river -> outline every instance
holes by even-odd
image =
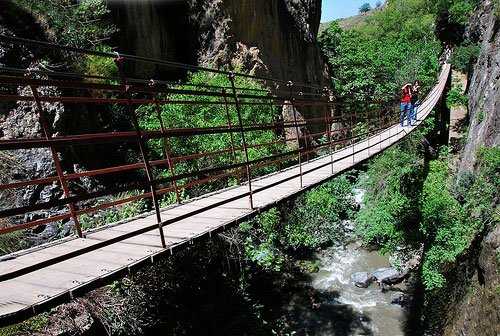
[[[393,291],[382,292],[376,283],[367,288],[358,288],[351,281],[350,275],[356,272],[369,271],[389,266],[389,259],[376,251],[369,251],[359,246],[359,244],[354,243],[344,247],[332,247],[317,254],[321,264],[319,272],[312,274],[311,286],[319,291],[332,293],[332,299],[321,303],[335,307],[349,307],[353,313],[353,320],[349,329],[343,335],[389,335],[394,336],[403,335],[404,312],[402,306],[391,303],[398,294]],[[330,332],[320,333],[316,335],[338,335],[333,328]]]

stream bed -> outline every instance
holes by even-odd
[[[399,304],[390,303],[400,294],[390,290],[383,292],[377,284],[372,284],[367,288],[358,288],[351,281],[351,273],[366,271],[370,272],[377,269],[390,266],[388,258],[375,251],[369,251],[359,246],[359,244],[354,243],[343,247],[332,247],[318,253],[318,257],[320,261],[320,268],[319,272],[312,274],[311,286],[316,290],[325,293],[330,293],[322,304],[348,308],[353,313],[353,320],[348,330],[342,330],[339,334],[334,326],[330,332],[318,333],[316,335],[334,335],[338,334],[351,335],[387,335],[396,336],[403,335],[404,310]]]

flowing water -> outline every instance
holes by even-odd
[[[394,336],[403,335],[404,312],[402,306],[390,303],[398,294],[393,291],[382,292],[376,283],[367,288],[359,288],[353,285],[349,276],[356,272],[372,271],[376,269],[389,266],[389,260],[376,251],[369,251],[359,246],[359,244],[354,243],[344,247],[333,247],[323,251],[318,254],[321,264],[319,273],[312,274],[312,287],[319,291],[332,294],[329,299],[322,303],[327,305],[351,308],[354,313],[352,322],[350,327],[344,335],[387,335]],[[337,335],[333,327],[332,331],[327,331],[317,335]]]

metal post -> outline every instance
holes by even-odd
[[[350,113],[351,114],[350,119],[351,123],[350,128],[350,132],[352,145],[353,149],[352,158],[353,166],[355,161],[354,152],[354,146],[355,142],[354,133],[355,122],[356,114],[355,114],[356,109],[355,109],[353,114],[351,110]]]
[[[273,117],[276,135],[278,135],[278,127],[280,126],[281,120],[279,112],[278,114],[276,114],[274,118]],[[270,115],[273,115],[273,110],[274,106],[272,97],[270,97],[269,102],[269,106],[271,111]],[[283,162],[280,160],[278,163],[278,169],[281,171],[283,168]],[[283,136],[283,144],[286,148],[286,136]],[[279,154],[279,150],[277,150],[273,152],[276,154]],[[271,96],[270,92],[269,94],[268,92],[268,96]],[[283,131],[284,133],[284,129],[283,127]]]
[[[305,126],[304,130],[304,134],[303,139],[304,137],[305,150],[307,164],[308,162],[309,164],[310,158],[309,148],[308,137],[306,133],[307,128]],[[299,97],[301,97],[303,96],[303,92],[298,92]],[[306,122],[305,123],[306,125]]]
[[[246,172],[250,194],[249,197],[250,208],[253,210],[254,209],[253,200],[253,195],[251,179],[251,172],[249,162],[248,150],[247,148],[241,113],[238,95],[234,81],[235,75],[231,72],[228,77],[230,81],[234,98],[237,115],[238,119],[239,127],[243,145],[246,163]]]
[[[38,111],[40,124],[41,124],[43,133],[46,140],[50,140],[52,136],[50,130],[48,121],[44,110],[40,101],[39,96],[37,91],[38,87],[33,85],[30,85],[36,107]],[[54,146],[50,145],[51,154],[52,156],[58,177],[60,183],[65,197],[66,198],[70,197],[70,193],[68,184],[63,171],[58,154]],[[84,237],[82,233],[81,226],[78,219],[73,202],[69,202],[68,205],[71,216],[74,222],[75,227],[78,237],[82,238]]]
[[[385,128],[382,121],[382,109],[379,109],[379,152],[382,148],[382,133]]]
[[[330,105],[331,101],[329,92],[327,88],[325,87],[323,91],[326,97],[327,104],[325,112],[325,119],[327,130],[327,134],[329,145],[331,164],[331,170],[332,174],[334,174],[333,161],[333,141],[331,133],[332,121],[332,116],[330,108]]]
[[[370,111],[367,110],[366,114],[366,118],[368,126],[367,129],[368,127],[367,137],[368,135],[367,141],[368,157],[370,154],[370,144],[371,130],[371,126]]]
[[[293,103],[294,98],[293,97],[293,82],[289,81],[287,84],[288,88],[289,86],[290,94],[290,102],[294,119],[294,125],[296,130],[296,134],[298,150],[299,171],[300,177],[300,188],[304,187],[303,186],[302,161],[302,158],[301,153],[302,155],[300,144],[300,137],[298,124],[297,120],[297,116],[295,112],[295,107]]]
[[[166,134],[166,131],[161,114],[161,108],[156,95],[152,98],[154,99],[155,108],[158,120],[159,120],[161,129],[162,139],[163,144],[162,149],[162,155],[166,158],[168,167],[172,177],[175,177],[175,172],[174,165],[171,159],[170,152],[169,140]],[[181,204],[181,199],[180,194],[176,180],[173,180],[172,183],[174,187],[176,196],[176,200],[178,204]],[[154,84],[153,80],[152,82],[153,86]]]
[[[224,101],[226,116],[229,129],[232,129],[232,123],[228,105],[228,103],[226,95],[226,90],[222,88],[222,92]],[[232,132],[230,132],[231,151],[233,159],[233,163],[236,163],[236,156],[234,142],[234,137]]]
[[[162,247],[166,249],[166,244],[163,230],[163,226],[158,199],[157,198],[154,179],[151,167],[147,158],[146,151],[146,146],[140,128],[135,111],[132,107],[129,86],[127,83],[126,77],[123,71],[123,64],[124,60],[122,57],[118,56],[115,60],[119,73],[123,88],[123,92],[128,100],[127,105],[127,109],[135,130],[138,144],[145,169],[148,183],[150,187],[153,203],[155,210],[157,222],[159,229],[160,236]]]

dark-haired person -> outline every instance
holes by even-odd
[[[404,127],[404,120],[407,119],[408,121],[408,125],[412,124],[411,123],[411,115],[412,105],[411,101],[412,93],[412,86],[409,82],[402,87],[401,101],[400,106],[400,121],[401,127]]]
[[[416,123],[417,119],[417,114],[418,108],[420,104],[419,96],[420,92],[420,83],[417,79],[412,86],[411,99],[411,114],[409,120],[409,121],[412,126]]]

